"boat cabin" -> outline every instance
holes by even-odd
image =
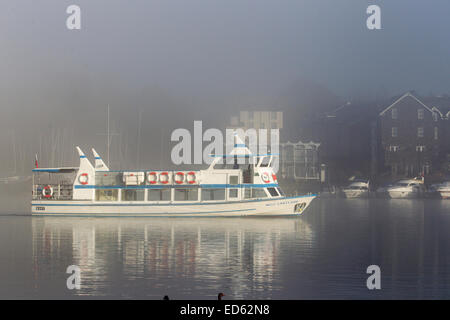
[[[93,166],[79,147],[77,147],[80,157],[80,166],[71,168],[33,168],[33,200],[86,200],[98,202],[146,203],[150,202],[155,204],[166,203],[243,201],[256,200],[266,198],[282,197],[284,194],[279,187],[277,179],[271,165],[275,155],[251,155],[247,148],[243,146],[234,148],[232,154],[216,156],[208,169],[195,171],[143,170],[127,170],[115,171],[109,169],[94,149],[95,166]],[[245,149],[243,153],[239,148]],[[245,161],[237,161],[241,158]]]

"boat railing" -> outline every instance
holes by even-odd
[[[32,199],[35,200],[73,200],[73,184],[33,184]]]

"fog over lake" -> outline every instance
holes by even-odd
[[[239,111],[253,108],[282,110],[288,108],[335,106],[356,97],[367,99],[394,95],[413,89],[425,94],[449,93],[450,51],[447,22],[450,5],[447,0],[426,1],[376,1],[382,12],[382,30],[368,30],[366,26],[366,9],[373,1],[346,0],[340,1],[268,1],[234,0],[228,1],[180,0],[136,1],[130,2],[119,0],[97,1],[79,0],[75,2],[81,9],[81,30],[66,29],[67,8],[73,1],[23,1],[5,1],[0,12],[0,34],[2,45],[0,52],[0,106],[2,114],[0,118],[1,176],[28,172],[33,164],[34,153],[39,153],[42,166],[76,165],[75,144],[87,150],[94,145],[103,156],[106,151],[106,108],[109,103],[111,110],[111,129],[114,134],[111,149],[113,166],[158,166],[169,161],[170,134],[175,127],[192,128],[193,120],[203,120],[205,128],[212,127],[223,128],[228,124],[230,116]]]

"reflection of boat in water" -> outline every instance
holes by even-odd
[[[81,268],[83,276],[81,291],[75,290],[74,294],[103,296],[111,291],[111,287],[118,287],[121,297],[129,290],[135,295],[137,286],[150,297],[157,298],[166,293],[172,294],[157,286],[148,286],[149,281],[163,282],[168,280],[166,287],[170,287],[171,274],[177,282],[177,277],[199,281],[203,278],[202,292],[208,291],[209,285],[215,293],[217,281],[224,281],[238,293],[244,287],[259,288],[267,291],[272,284],[272,279],[277,276],[276,270],[282,266],[287,251],[282,249],[288,239],[292,239],[291,248],[303,252],[312,252],[315,245],[315,233],[306,219],[295,217],[244,217],[233,219],[223,217],[187,219],[181,218],[135,218],[131,219],[83,217],[36,216],[31,218],[33,238],[33,259],[36,277],[46,279],[51,271],[49,267],[58,263],[75,264]],[[198,298],[199,287],[188,283],[188,291]],[[133,287],[128,282],[118,286],[119,281],[133,281]],[[174,287],[182,287],[184,281],[180,281]]]
[[[298,215],[306,209],[315,196],[311,195],[286,197],[280,188],[272,166],[274,154],[253,155],[236,134],[234,148],[229,155],[217,155],[207,170],[195,171],[110,171],[98,154],[93,150],[95,158],[95,168],[77,146],[80,159],[80,167],[62,168],[33,168],[33,189],[32,214],[39,215],[77,214],[111,216],[230,216],[253,215]]]
[[[422,179],[416,179],[406,179],[400,180],[393,184],[394,185],[389,186],[384,189],[384,194],[389,198],[419,198],[424,196],[425,192],[425,187]]]
[[[349,185],[341,189],[340,195],[344,198],[368,198],[369,196],[369,181],[361,180],[353,180]]]

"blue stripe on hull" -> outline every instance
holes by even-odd
[[[214,211],[192,212],[166,212],[144,213],[130,213],[130,215],[141,216],[146,216],[160,215],[164,216],[179,215],[185,215],[208,214],[217,214],[228,213],[239,212],[250,211],[254,211],[257,209],[251,209],[230,210]],[[57,214],[66,215],[70,215],[70,213],[57,213],[33,212],[33,214],[42,215],[50,215]],[[78,212],[77,215],[99,215],[103,216],[103,214],[101,213],[91,213],[93,212],[82,213]],[[117,216],[128,216],[128,214],[126,213],[118,213],[113,215]],[[111,213],[105,213],[111,215],[113,214]]]
[[[207,189],[208,188],[249,188],[251,187],[256,188],[277,187],[280,185],[276,184],[272,184],[266,183],[268,184],[239,184],[235,185],[227,184],[211,184],[189,185],[152,185],[130,186],[123,186],[115,185],[109,186],[87,185],[75,185],[75,189],[148,189],[181,188],[194,188],[198,187]]]
[[[175,206],[201,205],[212,205],[235,204],[252,202],[273,201],[279,201],[299,198],[312,197],[316,197],[316,195],[305,195],[303,196],[288,197],[276,198],[263,199],[249,200],[233,201],[223,202],[202,202],[180,203],[166,203],[158,204],[145,202],[139,203],[84,203],[80,204],[74,203],[65,203],[61,204],[55,203],[31,203],[32,206],[114,206]],[[72,201],[76,203],[76,200]]]

